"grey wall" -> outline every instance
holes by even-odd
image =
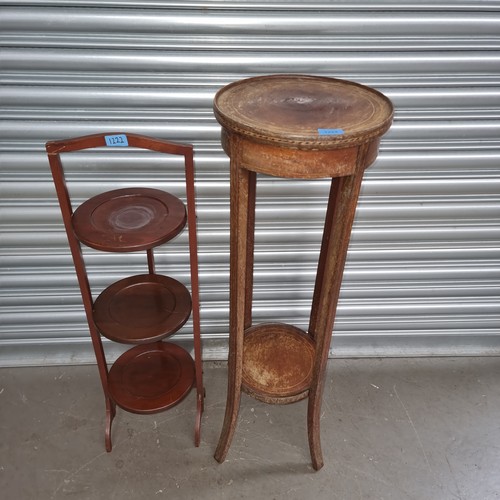
[[[0,221],[0,365],[88,362],[94,360],[80,299],[43,145],[48,140],[104,131],[131,131],[194,144],[196,157],[204,359],[224,359],[227,354],[228,316],[228,161],[219,145],[219,129],[211,110],[213,94],[224,84],[249,76],[279,72],[316,74],[349,79],[378,88],[393,100],[396,110],[394,126],[383,141],[379,158],[366,175],[350,247],[331,355],[345,356],[398,355],[500,354],[500,1],[278,1],[71,1],[0,1],[0,162],[1,166]],[[288,181],[261,177],[258,186],[255,319],[287,321],[305,327],[307,323],[328,182]],[[183,197],[181,172],[175,162],[164,164],[156,157],[133,151],[128,154],[74,154],[66,160],[73,195],[78,202],[101,189],[140,184],[165,188]],[[117,278],[146,269],[143,255],[102,254],[87,252],[92,285],[96,292]],[[159,270],[185,281],[189,279],[186,234],[158,252]],[[190,324],[176,337],[180,342],[190,340]],[[115,348],[107,343],[111,359]]]

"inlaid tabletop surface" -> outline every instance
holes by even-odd
[[[299,75],[271,75],[246,79],[228,85],[219,91],[214,100],[214,112],[217,119],[224,128],[262,143],[279,144],[284,146],[323,149],[353,146],[382,135],[392,125],[393,107],[389,99],[374,89],[355,83],[344,80],[322,77]]]

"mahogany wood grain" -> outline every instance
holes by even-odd
[[[118,252],[126,252],[148,250],[168,242],[180,233],[185,226],[187,218],[185,206],[181,200],[169,193],[157,189],[145,188],[125,188],[105,192],[91,198],[82,203],[75,211],[73,215],[73,227],[78,239],[87,246],[101,251]]]
[[[194,437],[196,447],[200,445],[201,423],[205,394],[202,375],[199,290],[193,150],[191,145],[174,143],[156,138],[120,132],[112,132],[47,142],[46,149],[79,284],[106,402],[105,446],[107,451],[112,451],[111,430],[117,402],[129,411],[148,413],[168,408],[180,401],[195,384],[197,391],[197,407]],[[112,191],[98,195],[81,206],[74,212],[66,182],[61,154],[82,150],[110,146],[109,139],[117,136],[123,145],[184,157],[187,213],[183,203],[173,195],[149,188],[130,188]],[[94,303],[81,248],[81,242],[98,250],[118,252],[146,250],[149,274],[129,278],[108,287]],[[174,238],[184,227],[188,223],[191,278],[191,296],[184,286],[172,279],[156,275],[153,248]],[[181,348],[172,344],[155,342],[176,332],[188,319],[192,307],[194,347],[194,370],[191,356]],[[102,332],[115,341],[144,344],[127,351],[109,371],[101,338]],[[151,396],[153,386],[165,394]],[[149,394],[150,404],[144,403],[144,397]]]
[[[147,414],[157,413],[168,409],[174,406],[187,396],[195,381],[195,366],[193,360],[187,351],[174,344],[165,342],[158,342],[151,344],[145,344],[128,350],[117,359],[110,370],[109,377],[109,385],[111,396],[118,406],[132,413]]]
[[[191,297],[186,287],[178,281],[170,277],[154,274],[132,276],[118,281],[106,288],[97,298],[94,303],[94,321],[101,334],[113,341],[122,343],[137,344],[149,343],[163,339],[176,333],[187,321],[191,312]]]

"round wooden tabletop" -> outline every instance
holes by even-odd
[[[358,145],[380,136],[388,130],[392,122],[393,108],[391,101],[381,93],[371,88],[352,82],[333,78],[299,75],[272,75],[251,78],[235,82],[224,87],[216,94],[214,101],[214,112],[218,121],[225,129],[259,142],[303,149],[334,149]]]
[[[73,224],[75,233],[78,239],[86,245],[101,251],[125,252],[149,249],[165,243],[177,235],[185,226],[187,217],[185,207],[182,201],[173,195],[158,189],[146,188],[124,188],[102,193],[87,200],[78,207],[73,215]]]

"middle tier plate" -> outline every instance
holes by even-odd
[[[116,282],[102,292],[94,303],[94,321],[101,334],[113,341],[124,343],[139,344],[159,340],[173,334],[183,326],[189,318],[192,306],[190,293],[184,285],[172,278],[155,274],[145,274],[130,277]]]

